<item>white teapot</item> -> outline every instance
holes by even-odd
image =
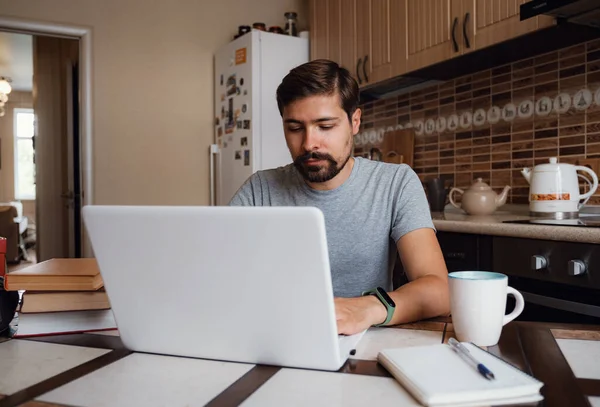
[[[556,157],[549,157],[549,163],[537,165],[532,169],[524,168],[521,172],[530,185],[529,200],[530,213],[534,216],[550,216],[556,218],[570,218],[577,217],[580,208],[583,204],[579,203],[582,199],[586,200],[595,193],[598,187],[598,178],[596,173],[587,167],[574,165],[566,163],[558,163]],[[578,177],[586,180],[590,185],[590,190],[582,195],[580,191]],[[576,173],[582,171],[588,173],[591,179]]]

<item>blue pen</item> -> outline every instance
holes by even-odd
[[[486,367],[472,356],[468,349],[455,339],[450,337],[449,344],[454,351],[464,360],[473,365],[479,372],[482,375],[489,380],[495,379],[494,374]]]

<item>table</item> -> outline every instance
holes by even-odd
[[[375,359],[378,350],[388,347],[412,346],[445,342],[454,335],[451,319],[437,318],[432,320],[392,327],[370,329],[357,348],[357,353],[337,372],[327,372],[134,353],[124,348],[119,337],[108,333],[92,333],[5,340],[0,347],[0,406],[51,407],[101,405],[170,405],[247,406],[294,405],[363,406],[367,403],[382,405],[418,405]],[[600,406],[600,326],[589,326],[513,321],[504,327],[499,343],[488,350],[544,382],[542,390],[545,401],[532,405],[549,406]]]

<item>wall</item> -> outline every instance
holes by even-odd
[[[14,200],[15,196],[14,145],[14,122],[13,118],[15,108],[33,108],[32,92],[13,91],[8,95],[9,99],[5,106],[6,111],[5,116],[0,117],[0,143],[1,152],[0,183],[0,202],[8,202]],[[30,208],[35,206],[33,201],[23,201],[25,213],[25,207]],[[28,211],[29,216],[34,216],[35,211]]]
[[[361,131],[356,137],[357,155],[369,146],[368,137],[396,127],[414,127],[416,132],[415,143],[414,168],[422,180],[432,177],[443,176],[448,186],[467,187],[479,176],[498,191],[507,184],[511,186],[510,203],[527,203],[528,184],[520,173],[521,169],[548,161],[548,157],[557,156],[560,162],[577,163],[586,158],[600,158],[600,39],[587,43],[477,73],[412,93],[365,104]],[[565,92],[572,106],[560,115],[552,106],[557,96]],[[507,121],[502,118],[502,110],[513,102],[517,116]],[[577,93],[586,88],[589,105],[583,102],[581,111],[574,106],[582,100]],[[457,116],[457,128],[452,132],[448,128],[453,113]],[[588,203],[600,204],[600,191]],[[491,107],[500,108],[491,112],[492,125],[488,116]]]
[[[213,54],[218,48],[229,41],[236,32],[238,25],[250,25],[254,22],[285,26],[284,12],[293,10],[298,12],[300,30],[306,27],[307,5],[305,0],[219,0],[175,1],[111,0],[99,1],[57,0],[50,2],[42,0],[0,0],[0,15],[92,27],[93,95],[94,196],[97,204],[146,204],[205,205],[209,203],[208,146],[214,141]]]

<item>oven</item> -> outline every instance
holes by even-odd
[[[492,270],[509,276],[509,285],[522,293],[525,301],[525,309],[516,320],[594,324],[600,324],[600,245],[594,244],[544,240],[494,236],[492,243],[493,247]],[[514,301],[510,295],[507,304],[507,313],[514,307]]]

